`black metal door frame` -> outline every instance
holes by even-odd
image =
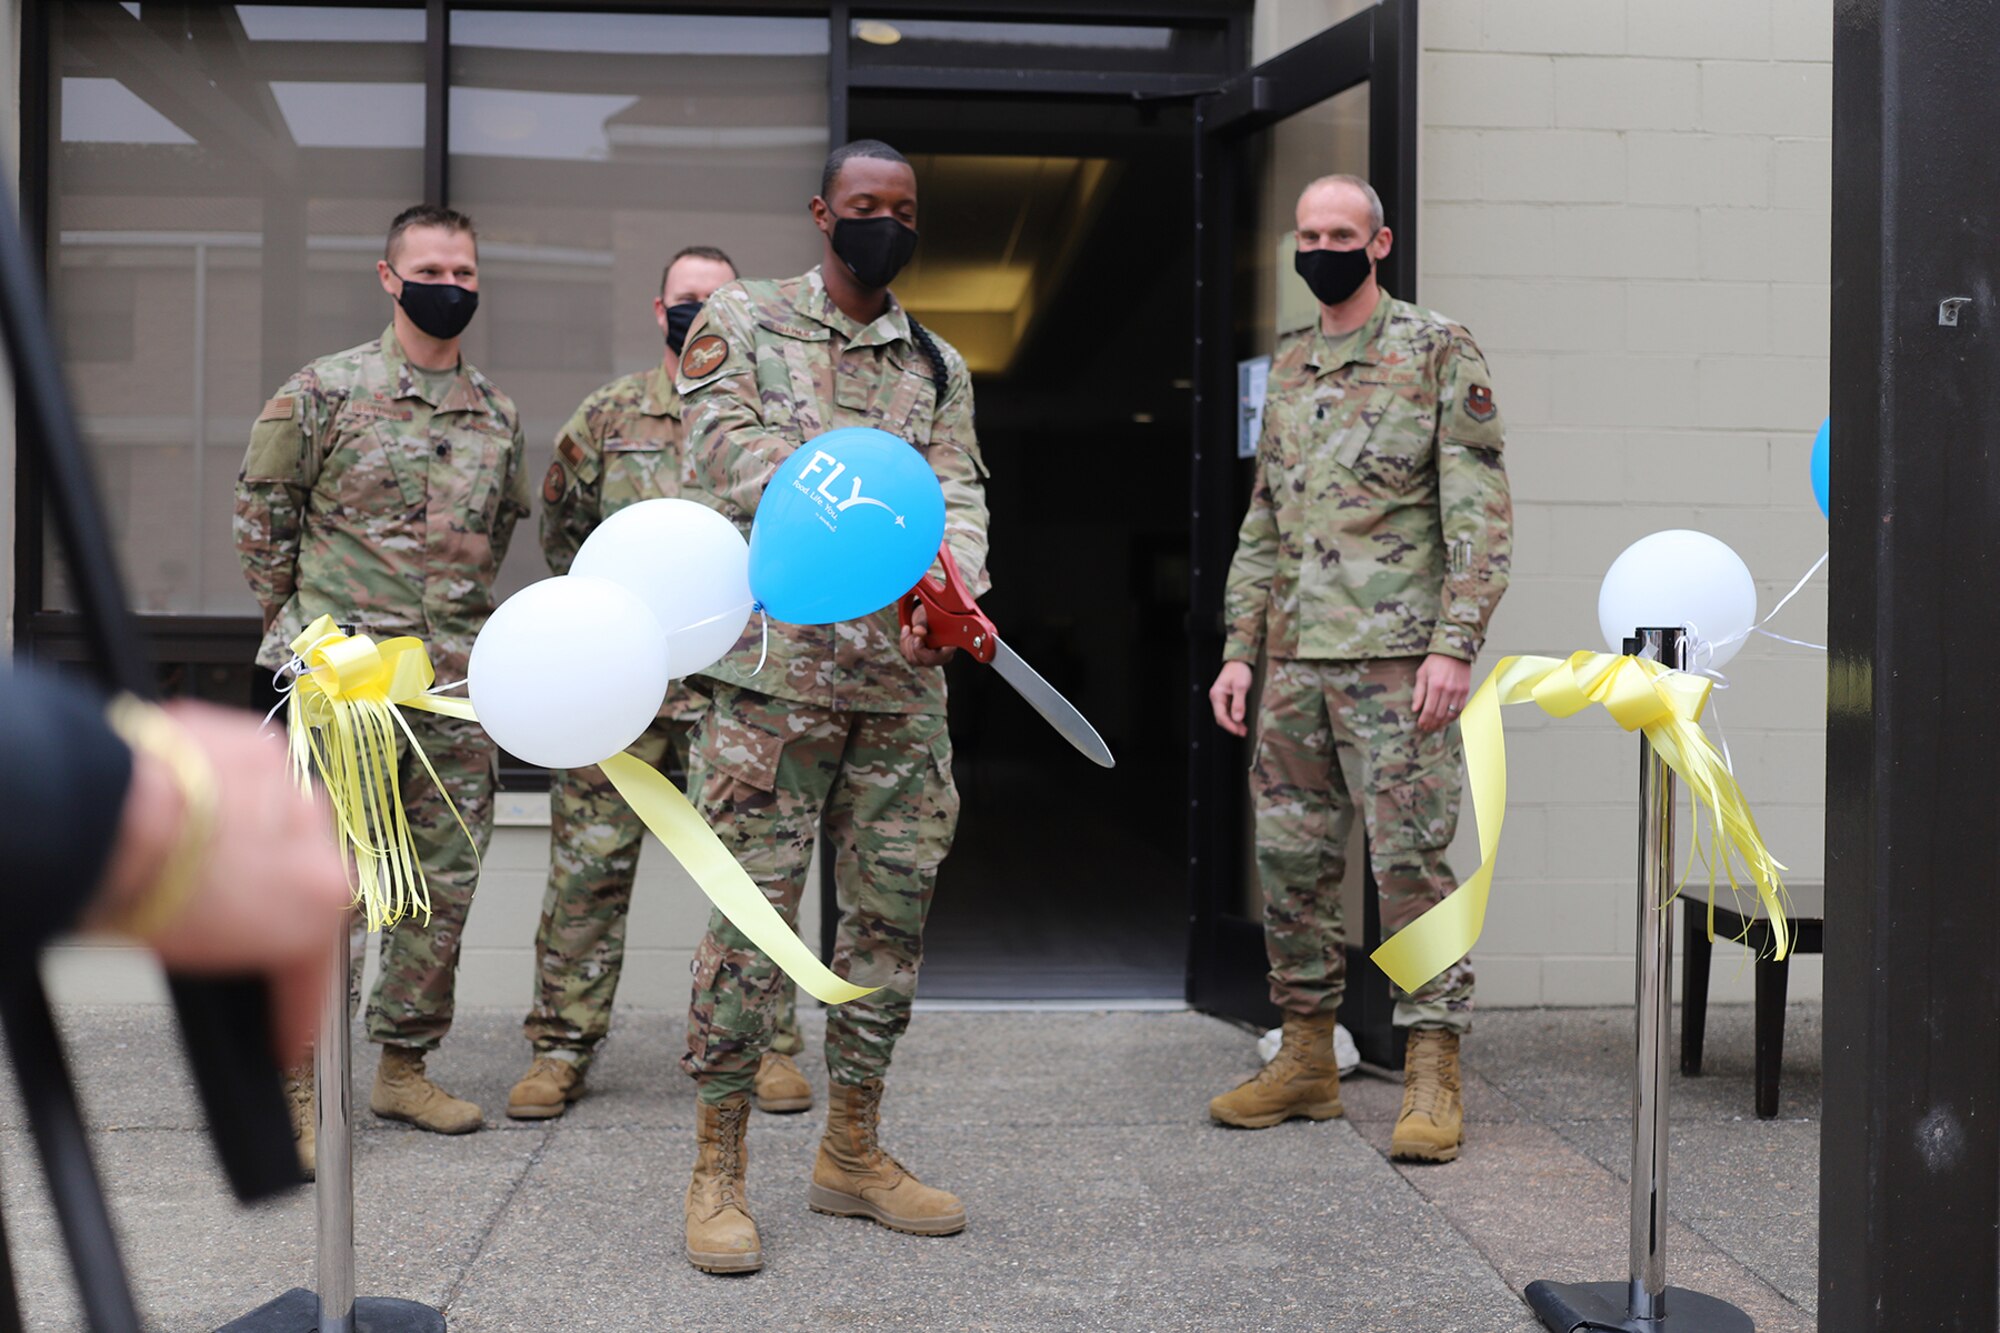
[[[2000,744],[2000,604],[1989,594],[2000,545],[2000,305],[1994,289],[2000,231],[2000,113],[1986,94],[2000,77],[1990,5],[1959,0],[1891,0],[1834,5],[1830,407],[1833,426],[1826,805],[1826,914],[1818,1328],[1988,1330],[2000,1325],[2000,966],[2000,901],[1992,888],[1996,813],[1993,755]]]
[[[1234,911],[1245,848],[1240,811],[1247,764],[1245,746],[1214,726],[1206,693],[1221,660],[1224,587],[1248,488],[1248,464],[1238,460],[1235,445],[1237,415],[1234,328],[1239,276],[1235,262],[1242,204],[1249,186],[1242,147],[1251,135],[1361,83],[1369,85],[1369,176],[1396,231],[1396,247],[1381,267],[1384,285],[1406,300],[1416,296],[1416,88],[1418,53],[1416,0],[1388,0],[1242,73],[1214,95],[1197,99],[1195,173],[1197,236],[1195,359],[1195,432],[1192,450],[1191,612],[1188,630],[1190,738],[1188,791],[1190,938],[1187,999],[1197,1009],[1266,1026],[1277,1018],[1265,989],[1266,959],[1261,921]],[[1374,894],[1370,892],[1361,946],[1350,949],[1350,984],[1342,1015],[1370,1061],[1400,1064],[1389,1027],[1387,982],[1363,955],[1380,937]]]

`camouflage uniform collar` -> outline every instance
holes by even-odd
[[[380,349],[395,398],[418,398],[438,412],[489,412],[491,406],[475,381],[475,374],[461,355],[451,386],[441,402],[433,403],[425,391],[423,377],[408,359],[397,337],[393,323],[383,332]]]
[[[914,342],[908,318],[893,293],[888,293],[888,304],[883,314],[864,327],[840,310],[827,291],[820,266],[816,266],[804,276],[810,288],[818,294],[817,303],[803,312],[842,335],[850,346],[887,346],[898,341]]]
[[[682,414],[682,400],[677,389],[674,375],[668,372],[663,362],[647,373],[645,380],[645,397],[640,409],[645,416],[666,417],[678,420]]]
[[[1315,371],[1322,374],[1354,364],[1373,365],[1381,363],[1381,340],[1394,306],[1401,304],[1385,290],[1381,291],[1377,305],[1363,325],[1352,334],[1330,337],[1315,319],[1312,339],[1305,363]],[[1336,347],[1346,348],[1344,357],[1336,354]]]

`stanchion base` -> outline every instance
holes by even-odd
[[[1584,1330],[1612,1333],[1755,1333],[1752,1318],[1736,1307],[1717,1298],[1671,1286],[1665,1293],[1666,1316],[1656,1320],[1636,1319],[1629,1311],[1629,1282],[1563,1283],[1536,1280],[1527,1287],[1523,1295],[1544,1328],[1559,1333],[1577,1333]]]
[[[215,1333],[318,1333],[320,1308],[317,1293],[303,1288],[296,1288],[218,1329]],[[353,1311],[354,1333],[446,1333],[446,1320],[440,1312],[424,1304],[397,1298],[357,1298]]]

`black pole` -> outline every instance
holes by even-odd
[[[2000,1325],[2000,1126],[2000,897],[1993,889],[1995,786],[1991,771],[2000,728],[2000,600],[1992,595],[2000,548],[2000,301],[1995,281],[2000,235],[2000,43],[2000,9],[1990,0],[1840,0],[1835,4],[1831,333],[1832,486],[1827,766],[1825,1016],[1818,1309],[1820,1329],[1990,1330]]]
[[[145,699],[156,693],[147,660],[130,615],[50,336],[37,277],[10,202],[0,200],[0,326],[19,407],[21,447],[41,467],[97,667],[107,686]],[[270,1044],[268,995],[260,981],[171,979],[170,983],[212,1135],[231,1185],[244,1200],[266,1196],[297,1181],[298,1170]],[[46,994],[30,971],[0,990],[0,1012],[48,1181],[94,1329],[139,1328]]]

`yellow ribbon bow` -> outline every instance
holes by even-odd
[[[1701,851],[1710,868],[1709,930],[1714,933],[1714,884],[1718,866],[1737,890],[1736,861],[1742,862],[1770,921],[1779,960],[1790,949],[1780,865],[1766,849],[1747,801],[1725,762],[1698,725],[1711,687],[1710,680],[1632,656],[1579,652],[1565,659],[1525,656],[1502,659],[1471,698],[1461,718],[1461,734],[1480,843],[1481,867],[1461,887],[1383,944],[1371,956],[1404,992],[1415,992],[1471,952],[1481,932],[1505,815],[1506,773],[1500,706],[1532,701],[1553,717],[1568,717],[1598,703],[1627,731],[1642,731],[1661,759],[1686,782],[1695,801],[1710,811],[1710,845]]]
[[[335,807],[338,829],[356,863],[360,899],[372,931],[429,908],[422,868],[412,845],[397,788],[394,719],[435,784],[438,778],[398,709],[407,708],[478,722],[471,702],[429,693],[435,674],[421,639],[402,637],[381,642],[343,634],[330,616],[322,616],[292,642],[296,675],[288,721],[293,769],[304,786],[317,772]],[[842,1003],[872,993],[835,975],[808,949],[686,799],[660,772],[623,751],[598,766],[723,916],[810,994],[829,1004]]]

